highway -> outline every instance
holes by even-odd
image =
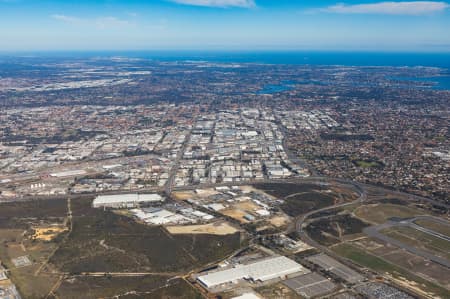
[[[192,127],[187,134],[180,149],[177,154],[174,164],[169,173],[169,177],[164,187],[164,193],[169,197],[172,192],[174,187],[174,183],[179,166],[180,162],[183,158],[183,156],[190,141],[193,129],[193,127]],[[192,121],[192,125],[196,123],[198,117],[196,116],[195,116]]]
[[[308,169],[312,176],[317,176],[317,173],[313,167],[308,164],[303,160],[299,159],[294,153],[292,153],[287,145],[287,140],[286,136],[288,136],[287,131],[285,127],[281,125],[281,121],[279,119],[278,121],[278,126],[279,130],[283,133],[283,138],[282,142],[284,150],[290,160],[298,166],[302,168],[304,168]]]
[[[348,206],[355,204],[362,203],[367,201],[367,194],[364,189],[360,194],[360,196],[355,200],[350,202],[338,204],[336,205],[330,206],[309,212],[300,216],[295,219],[295,229],[299,234],[302,240],[309,245],[318,248],[322,250],[330,255],[334,256],[336,255],[327,248],[328,247],[323,246],[311,238],[309,236],[304,230],[304,225],[309,217],[314,214]]]

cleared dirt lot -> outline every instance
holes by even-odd
[[[178,192],[174,192],[171,194],[175,199],[180,200],[185,200],[193,198],[196,196],[194,192],[192,191],[182,191]]]
[[[249,200],[247,201],[237,202],[234,204],[229,208],[225,210],[221,210],[220,213],[235,219],[241,222],[242,223],[247,223],[250,222],[243,217],[247,214],[249,214],[255,216],[255,211],[261,208],[253,202]]]
[[[243,217],[247,214],[248,214],[247,212],[237,209],[231,208],[233,209],[228,209],[220,211],[221,214],[228,216],[241,222],[242,223],[248,223],[250,222]]]
[[[50,241],[52,240],[60,234],[68,230],[67,227],[63,226],[54,226],[50,227],[34,227],[34,234],[31,238],[44,241]]]
[[[275,216],[271,218],[270,217],[269,221],[273,226],[278,227],[283,227],[283,226],[288,224],[289,220],[290,219],[286,216]]]
[[[225,222],[218,222],[214,223],[199,225],[175,226],[169,226],[165,228],[172,234],[202,234],[223,235],[227,235],[232,234],[238,232],[238,230],[229,224]]]

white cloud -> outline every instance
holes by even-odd
[[[51,17],[56,20],[62,21],[68,23],[79,23],[83,22],[83,20],[79,18],[71,16],[59,14],[53,14]]]
[[[410,1],[408,2],[381,2],[369,4],[358,4],[354,5],[340,4],[333,5],[321,10],[326,12],[348,14],[381,14],[404,15],[423,15],[443,11],[449,7],[448,3],[440,1]]]
[[[171,0],[169,1],[181,4],[197,6],[214,7],[239,7],[248,8],[255,7],[256,5],[254,0]]]
[[[100,17],[91,19],[83,18],[60,14],[54,14],[50,16],[56,20],[75,25],[84,25],[96,27],[98,29],[103,29],[123,27],[131,24],[129,21],[120,19],[112,16]]]
[[[95,20],[96,26],[101,29],[109,28],[114,27],[122,27],[130,24],[130,22],[126,20],[122,20],[115,17],[100,17]]]

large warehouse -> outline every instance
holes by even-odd
[[[164,200],[160,195],[156,194],[118,194],[116,195],[100,195],[95,198],[92,205],[95,208],[134,208],[139,206],[139,204],[153,202],[159,202]]]
[[[284,278],[291,274],[299,272],[302,274],[308,273],[310,271],[296,262],[284,256],[279,256],[261,260],[247,265],[239,264],[232,268],[215,272],[200,276],[197,279],[205,288],[212,288],[231,283],[237,283],[238,281],[243,279],[255,282],[262,282],[277,278]]]

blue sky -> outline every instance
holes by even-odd
[[[448,2],[438,1],[420,1],[320,0],[148,0],[106,0],[102,1],[72,0],[0,0],[0,51],[71,50],[269,50],[320,50],[450,52],[450,6]]]

